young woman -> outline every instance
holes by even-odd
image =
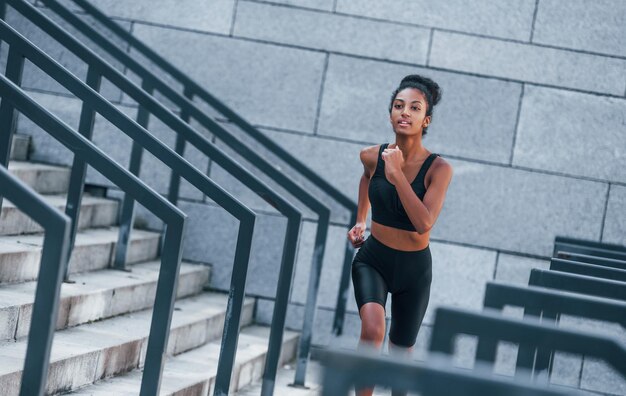
[[[357,222],[348,233],[348,238],[354,247],[360,247],[352,264],[352,276],[356,300],[362,322],[360,344],[368,344],[379,349],[383,342],[385,333],[385,306],[387,294],[391,293],[391,324],[389,333],[390,353],[411,353],[429,301],[431,278],[431,254],[429,248],[429,234],[443,206],[445,195],[453,173],[451,165],[438,155],[430,152],[421,143],[432,117],[433,107],[440,101],[441,91],[437,83],[428,78],[417,75],[409,75],[404,78],[393,94],[389,108],[390,120],[395,136],[395,143],[372,146],[362,150],[360,156],[364,169],[359,185]],[[371,235],[364,241],[367,214],[371,203],[372,210]],[[372,395],[373,389],[360,391],[359,395]]]

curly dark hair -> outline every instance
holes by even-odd
[[[393,92],[389,108],[389,112],[391,113],[393,106],[393,102],[399,92],[407,88],[414,88],[420,90],[426,98],[427,102],[426,116],[432,116],[434,106],[440,101],[442,93],[440,86],[430,78],[415,74],[404,76],[397,89]],[[427,132],[427,127],[423,129],[423,137]]]

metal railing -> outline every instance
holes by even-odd
[[[277,369],[284,330],[290,287],[295,265],[297,246],[302,215],[295,207],[220,150],[216,146],[151,96],[153,90],[168,91],[172,90],[158,78],[145,70],[142,88],[140,88],[36,9],[24,0],[8,0],[7,3],[88,64],[87,82],[93,81],[96,88],[103,76],[140,104],[137,121],[143,128],[147,127],[150,115],[153,115],[177,133],[177,147],[182,142],[188,141],[278,210],[288,219],[281,263],[268,351],[267,372],[268,385],[273,383]],[[132,226],[134,207],[132,198],[123,200],[119,242],[116,250],[115,267],[125,269],[126,250]],[[219,367],[215,390],[216,394],[228,393],[231,372],[234,361],[236,342],[226,342],[223,355],[233,357]],[[74,160],[70,188],[76,190],[69,195],[80,199],[85,174],[84,165]],[[186,99],[181,97],[183,115],[194,115],[210,122],[213,132],[224,131],[219,125],[212,121]],[[130,161],[130,171],[138,175],[143,149],[134,141]],[[296,193],[304,194],[302,189],[275,169],[267,164],[271,171],[287,181]],[[315,208],[320,212],[322,222],[329,222],[329,210],[319,203],[313,202]],[[87,109],[83,108],[81,121],[87,136],[91,136],[93,127],[93,115],[90,121],[82,122]],[[175,188],[171,189],[170,199],[175,201],[178,194],[178,172],[172,172]],[[318,237],[325,244],[327,230],[322,223]],[[69,203],[68,207],[80,208],[80,201]],[[323,257],[323,250],[317,255]]]
[[[509,284],[502,284],[488,281],[485,293],[484,307],[501,310],[506,306],[522,307],[526,309],[524,314],[540,317],[544,311],[560,314],[564,314],[617,323],[626,329],[626,301],[620,301],[612,299],[575,293],[566,292],[538,287],[526,287]]]
[[[572,274],[554,271],[538,269],[532,269],[530,274],[529,285],[549,288],[601,297],[617,299],[622,301],[626,301],[626,283],[618,281],[597,278],[591,276]]]
[[[87,140],[48,112],[21,91],[18,86],[0,74],[0,95],[3,101],[0,106],[18,110],[70,150],[121,188],[134,196],[147,208],[152,211],[167,224],[167,228],[164,243],[164,253],[161,257],[161,266],[157,286],[157,293],[148,342],[148,355],[160,362],[167,340],[173,307],[173,302],[182,252],[182,237],[184,230],[186,215],[159,195],[134,176],[114,162]],[[157,382],[161,373],[154,378],[153,364],[146,363],[144,377]],[[4,38],[5,23],[0,20],[0,34]],[[19,56],[15,46],[11,46],[10,56]],[[155,354],[155,349],[160,347],[161,354]],[[44,279],[45,274],[40,273],[39,279]],[[66,243],[65,248],[70,246]]]
[[[356,205],[280,147],[242,119],[186,76],[121,28],[89,3],[77,1],[86,11],[153,61],[160,67],[181,80],[184,86],[182,95],[140,63],[55,0],[46,0],[41,2],[134,73],[142,77],[142,87],[150,94],[158,92],[180,108],[182,121],[188,122],[192,119],[207,129],[236,152],[284,188],[318,215],[318,223],[314,246],[305,310],[298,352],[298,362],[295,381],[296,385],[304,385],[307,361],[310,353],[313,326],[322,265],[330,221],[330,210],[323,203],[261,156],[241,142],[237,137],[210,118],[193,101],[194,97],[203,99],[256,139],[267,148],[305,175],[330,196],[355,213]],[[264,374],[264,393],[271,393],[278,363],[279,349],[272,347],[282,342],[282,332],[272,331],[270,338],[270,350]],[[177,132],[176,150],[180,155],[184,151],[186,143],[190,143],[216,161],[214,151],[206,148],[213,144],[199,134],[191,135],[177,128],[172,128]],[[284,327],[287,305],[277,298],[271,327]],[[173,172],[170,184],[169,196],[171,202],[176,202],[179,192],[179,176]],[[127,230],[132,222],[132,203],[123,204],[122,229]],[[279,289],[288,286],[279,293],[288,296],[290,275],[279,281]],[[131,164],[138,170],[140,159],[140,152],[134,149]],[[143,107],[144,113],[137,116],[140,124],[147,124],[148,110]],[[352,249],[346,244],[345,266],[350,264]],[[115,262],[122,263],[125,250],[119,249]],[[122,234],[121,247],[127,246],[128,235]],[[74,44],[70,49],[81,58],[81,51],[76,52]],[[22,3],[20,10],[30,8]]]
[[[541,319],[544,323],[550,321],[558,324],[561,313],[562,314],[620,324],[626,330],[626,302],[603,298],[536,287],[526,287],[488,282],[485,293],[484,308],[503,310],[505,306],[524,307],[524,317],[531,316]],[[536,352],[522,344],[518,351],[517,361],[519,366],[525,367],[530,366],[534,358],[534,372],[545,369],[552,370],[553,355],[551,351],[540,350]],[[493,339],[481,339],[478,344],[476,356],[478,360],[494,361],[496,352],[496,344]]]
[[[62,66],[45,54],[4,22],[0,20],[0,38],[9,45],[7,76],[21,75],[25,57],[89,106],[91,110],[100,114],[132,139],[140,144],[174,171],[180,174],[193,185],[212,199],[240,221],[239,232],[235,254],[234,267],[228,302],[226,319],[219,362],[221,367],[230,367],[227,373],[229,377],[234,359],[244,298],[246,278],[255,219],[255,214],[203,174],[196,169],[180,156],[162,143],[134,121],[118,110],[99,94],[66,70]],[[178,273],[182,253],[181,246],[181,239],[184,229],[184,215],[171,204],[159,196],[158,200],[148,197],[150,190],[142,189],[140,194],[136,191],[125,191],[140,203],[147,202],[148,206],[163,205],[165,201],[170,211],[175,210],[179,217],[170,215],[167,219],[162,254],[162,264],[157,285],[157,289],[141,389],[141,395],[152,395],[158,393],[165,351],[174,304]],[[94,160],[85,156],[83,152],[76,152],[75,156],[100,171],[94,164]],[[59,122],[45,114],[38,113],[39,121],[46,118],[50,123]],[[15,123],[13,118],[6,118],[4,126],[8,128]],[[34,107],[34,102],[22,100],[22,106]],[[5,113],[13,115],[11,105],[6,101],[9,108]],[[88,141],[81,136],[80,148]],[[71,150],[79,143],[69,146]],[[111,167],[102,169],[110,171]],[[4,99],[0,107],[5,105]]]
[[[559,351],[594,357],[603,360],[608,363],[618,372],[626,378],[626,345],[617,339],[606,335],[600,335],[580,330],[571,330],[541,323],[531,318],[526,318],[522,320],[504,317],[498,313],[486,311],[476,312],[453,308],[442,307],[437,309],[431,336],[430,351],[439,352],[450,355],[454,353],[454,341],[457,336],[463,334],[477,337],[479,341],[486,339],[509,342],[531,348],[552,351]],[[520,367],[524,370],[516,370],[515,376],[528,378],[532,372],[532,359],[524,359],[516,368]],[[492,356],[482,355],[483,361],[494,364]]]
[[[86,0],[72,0],[92,17],[125,42],[152,62],[161,70],[167,73],[182,85],[186,96],[199,99],[210,106],[238,127],[245,133],[289,165],[322,191],[351,213],[349,225],[356,223],[356,203],[317,174],[290,153],[262,133],[180,70],[121,27]],[[353,250],[350,244],[346,241],[346,246],[333,329],[338,335],[342,332],[349,288],[350,266],[352,258]],[[249,157],[253,152],[230,134],[227,139],[220,138],[233,149],[252,162],[262,170],[267,169],[266,165],[260,166],[257,158]],[[95,42],[119,60],[123,51],[118,50],[111,42],[104,43],[98,38]],[[312,267],[312,279],[309,284],[309,289],[319,283],[318,267],[321,271],[321,266],[314,263]],[[58,12],[68,13],[56,0],[42,0],[43,3]],[[79,26],[70,22],[84,34],[94,40],[93,29],[89,29],[88,25]],[[305,323],[309,316],[310,297],[308,297],[305,316]],[[323,249],[323,245],[316,245],[315,251]],[[163,92],[170,100],[174,99]],[[197,119],[203,124],[203,119]],[[309,292],[309,296],[316,295]],[[307,335],[303,334],[303,340]]]
[[[622,260],[607,258],[584,254],[558,251],[555,256],[557,258],[573,261],[587,263],[596,265],[600,265],[605,267],[621,269],[626,269],[626,260]]]
[[[420,363],[394,357],[343,351],[320,351],[319,355],[323,368],[323,383],[322,396],[347,396],[353,386],[371,386],[375,384],[394,388],[400,390],[415,391],[424,396],[445,396],[454,395],[477,396],[549,396],[578,394],[569,390],[551,388],[521,381],[514,378],[500,378],[490,375],[487,367],[478,363],[473,371],[453,368],[451,360],[432,356],[426,363]]]
[[[14,176],[9,173],[5,167],[0,166],[0,197],[6,197],[22,211],[42,226],[44,230],[44,235],[39,274],[36,286],[35,296],[32,311],[25,358],[21,381],[20,392],[21,396],[44,394],[48,372],[50,354],[58,312],[60,291],[65,267],[69,253],[68,247],[70,220],[67,216],[46,202],[34,191]],[[3,107],[5,103],[4,89],[0,87]],[[3,136],[8,135],[7,131],[3,130]],[[4,77],[0,76],[0,81],[4,82]]]
[[[572,238],[558,236],[555,238],[553,256],[557,256],[558,252],[563,252],[576,253],[614,259],[619,260],[626,261],[626,247],[618,245],[597,242]]]
[[[573,261],[553,258],[550,263],[550,270],[590,276],[595,277],[626,282],[626,270],[622,269],[612,268],[599,265],[584,263]]]

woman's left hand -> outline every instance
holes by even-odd
[[[398,176],[402,174],[402,166],[404,162],[402,151],[398,148],[396,144],[391,144],[382,152],[382,158],[385,162],[385,175],[390,183],[395,184]]]

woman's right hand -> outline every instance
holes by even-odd
[[[364,234],[366,229],[366,225],[363,221],[363,223],[356,223],[354,227],[348,232],[347,236],[353,247],[356,248],[360,247],[364,242]]]

